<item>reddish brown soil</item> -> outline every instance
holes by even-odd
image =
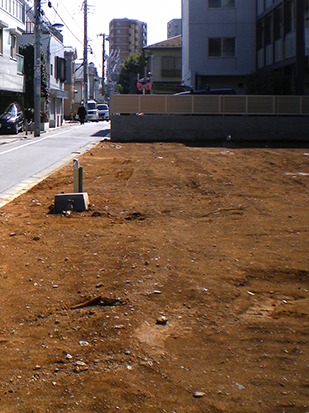
[[[84,187],[92,204],[89,211],[67,215],[49,213],[56,193],[72,191],[72,164],[66,167],[0,210],[0,347],[1,351],[0,412],[72,412],[193,413],[309,412],[309,294],[308,229],[309,149],[237,149],[189,147],[178,143],[120,144],[104,142],[79,159],[84,169]],[[96,297],[91,306],[71,308]]]

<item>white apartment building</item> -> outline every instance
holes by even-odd
[[[167,39],[178,36],[182,34],[182,23],[181,19],[173,19],[167,23]]]
[[[246,94],[246,77],[256,70],[256,58],[255,54],[256,46],[255,26],[256,22],[256,0],[182,0],[183,41],[182,46],[182,80],[185,85],[191,86],[195,89],[204,89],[208,86],[212,88],[234,88],[238,94]]]
[[[0,104],[1,110],[12,101],[18,101],[21,103],[24,90],[23,57],[18,54],[18,39],[25,30],[25,4],[23,0],[0,0]]]

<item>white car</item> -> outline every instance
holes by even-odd
[[[100,120],[108,121],[109,119],[109,108],[107,104],[97,104],[98,113],[99,119]]]
[[[99,121],[99,117],[98,113],[97,104],[94,100],[88,100],[87,103],[86,107],[87,111],[87,121],[93,121],[97,122]]]

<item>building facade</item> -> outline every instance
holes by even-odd
[[[182,50],[182,80],[185,86],[191,86],[195,89],[216,88],[233,88],[239,94],[246,93],[247,77],[256,70],[255,39],[256,15],[256,0],[182,0],[182,31],[183,35]]]
[[[151,93],[158,94],[176,93],[180,91],[181,77],[181,35],[179,35],[161,42],[144,47],[144,54],[147,59],[147,72],[151,74],[150,78],[151,82]]]
[[[109,24],[109,54],[111,55],[117,51],[119,51],[119,58],[122,63],[125,58],[133,54],[141,53],[143,47],[147,45],[147,24],[136,20],[131,20],[124,18],[126,19],[113,19]]]
[[[76,49],[72,47],[65,47],[64,57],[66,61],[65,72],[65,76],[66,80],[64,86],[64,90],[68,93],[68,98],[64,102],[64,115],[65,119],[72,119],[73,113],[73,106],[75,98],[75,82],[74,63],[77,57]]]
[[[257,74],[273,72],[273,81],[280,85],[278,92],[298,95],[309,94],[308,60],[309,58],[309,0],[257,0],[257,21],[256,25],[257,41],[256,46],[257,52]]]
[[[84,98],[84,69],[83,60],[74,61],[74,69],[73,67],[74,75],[74,97],[72,107],[73,113],[76,112],[80,103]],[[88,66],[88,85],[89,99],[93,99],[97,101],[97,102],[101,102],[102,98],[102,95],[100,95],[100,79],[98,74],[97,69],[92,61]]]
[[[63,36],[57,29],[52,26],[47,24],[47,22],[43,22],[41,38],[42,50],[45,58],[47,70],[48,84],[50,93],[49,100],[41,98],[41,112],[46,113],[48,117],[50,127],[58,127],[62,125],[64,120],[64,100],[68,98],[68,93],[65,91],[64,86],[66,79],[66,70],[65,48],[63,44]],[[30,43],[34,44],[34,27],[31,19],[31,15],[29,12],[28,15],[29,21],[26,28],[26,32],[22,37],[20,41],[21,45],[25,45]]]
[[[11,101],[17,101],[22,104],[24,89],[23,61],[23,56],[18,54],[18,45],[20,37],[25,32],[25,2],[22,0],[13,0],[5,1],[1,0],[0,3],[0,107],[2,111]]]
[[[182,20],[180,19],[173,19],[167,23],[167,39],[178,36],[182,34]]]

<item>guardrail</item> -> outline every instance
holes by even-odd
[[[267,115],[304,116],[309,116],[309,96],[280,96],[232,95],[193,95],[112,95],[110,111],[112,115],[119,114],[134,114],[138,113],[151,114],[196,115],[259,115],[263,116]]]

